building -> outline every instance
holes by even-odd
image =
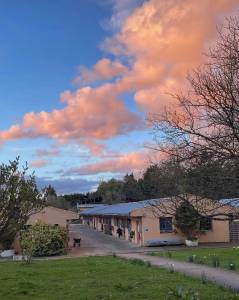
[[[27,223],[27,225],[32,225],[37,222],[39,221],[52,225],[58,225],[64,227],[66,227],[68,223],[72,220],[80,219],[79,218],[79,214],[75,212],[68,210],[58,208],[50,206],[44,207],[41,211],[31,215]]]
[[[184,238],[178,233],[176,231],[173,224],[173,218],[169,216],[160,216],[156,214],[154,208],[162,201],[167,201],[167,198],[163,199],[158,199],[127,203],[122,203],[92,208],[84,211],[80,215],[82,222],[99,231],[118,237],[120,232],[120,238],[142,245],[146,245],[154,241],[161,244],[177,244],[184,243]],[[205,217],[203,221],[200,224],[201,229],[204,233],[199,236],[199,242],[203,243],[216,242],[226,243],[232,241],[234,242],[239,241],[239,229],[237,237],[235,233],[233,241],[231,233],[232,225],[228,220],[214,220]],[[234,232],[236,231],[234,225]]]

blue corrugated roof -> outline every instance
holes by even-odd
[[[77,202],[77,207],[80,208],[87,208],[102,207],[107,205],[105,204],[97,204],[99,203],[95,204],[94,203],[84,204],[78,204]]]
[[[95,208],[87,210],[86,210],[80,214],[82,215],[111,215],[128,216],[131,214],[130,213],[137,209],[140,209],[148,206],[157,204],[164,199],[152,199],[150,200],[145,200],[136,202],[122,203],[115,204],[111,205],[107,205],[103,207],[99,208]]]
[[[97,213],[105,209],[108,205],[104,205],[96,207],[88,209],[87,209],[80,213],[82,215],[97,215]]]
[[[220,202],[221,202],[225,205],[229,205],[231,206],[238,207],[239,209],[239,198],[233,198],[229,199],[221,199]]]

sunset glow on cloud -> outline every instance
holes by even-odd
[[[34,168],[41,168],[47,165],[48,165],[48,161],[44,159],[38,159],[36,160],[31,162],[30,166]]]
[[[35,138],[43,136],[52,138],[64,142],[71,140],[76,140],[80,141],[86,139],[104,140],[142,127],[139,116],[127,110],[123,102],[117,99],[117,93],[113,91],[111,84],[106,84],[98,88],[85,87],[80,89],[74,94],[68,93],[67,104],[65,108],[58,110],[54,110],[50,113],[43,111],[39,113],[30,112],[25,115],[22,122],[18,125],[11,126],[8,130],[0,132],[0,142],[22,138]]]
[[[135,152],[126,154],[116,158],[110,159],[105,160],[98,163],[90,164],[83,165],[82,167],[69,169],[63,174],[65,175],[88,175],[97,174],[105,172],[115,173],[134,172],[132,171],[142,170],[148,165],[149,161],[149,157],[147,152],[143,151],[144,152]]]
[[[127,67],[122,64],[118,61],[111,61],[107,58],[103,58],[95,64],[95,65],[92,69],[88,69],[84,67],[85,66],[80,67],[80,75],[75,78],[74,81],[77,84],[86,84],[100,80],[108,80],[118,76],[124,74],[128,71]]]
[[[144,122],[148,113],[162,111],[166,105],[171,105],[174,101],[170,94],[186,89],[186,77],[189,72],[203,62],[204,58],[203,54],[214,41],[217,33],[216,26],[223,23],[227,16],[238,13],[238,0],[219,0],[215,1],[207,0],[198,1],[186,0],[163,0],[135,1],[125,0],[121,1],[112,1],[113,9],[113,15],[108,17],[108,26],[112,26],[114,30],[102,39],[100,46],[102,57],[90,67],[80,63],[77,75],[72,74],[73,88],[60,86],[59,101],[55,107],[38,109],[38,107],[18,117],[16,122],[1,128],[0,133],[0,143],[3,147],[10,141],[47,139],[56,142],[58,149],[47,149],[39,150],[32,161],[31,166],[35,168],[42,168],[47,166],[49,157],[62,156],[60,148],[68,144],[73,144],[87,151],[91,156],[90,161],[74,160],[63,172],[64,176],[91,176],[103,173],[122,173],[141,170],[148,165],[148,152],[144,150],[143,145],[147,139],[144,134],[146,130],[150,130]],[[132,134],[138,142],[142,136],[141,146],[125,145],[123,138]],[[120,154],[113,158],[106,158],[105,153],[112,151]],[[100,47],[96,43],[95,50]]]
[[[131,66],[131,70],[116,84],[123,90],[134,90],[136,93],[134,99],[141,108],[147,112],[158,111],[165,105],[172,100],[168,94],[182,89],[186,84],[185,78],[188,72],[202,62],[204,52],[216,36],[216,24],[223,21],[223,17],[238,7],[238,1],[234,0],[229,0],[213,1],[207,0],[200,1],[183,0],[185,1],[170,0],[164,1],[152,0],[146,2],[142,7],[137,9],[126,21],[121,30],[117,35],[112,38],[107,38],[103,45],[108,51],[116,55],[123,55],[127,57],[133,57],[133,62]]]

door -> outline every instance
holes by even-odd
[[[230,224],[230,242],[235,243],[239,243],[239,220],[233,220],[235,221],[231,221]]]
[[[142,222],[141,220],[137,220],[136,223],[136,233],[135,237],[137,244],[141,244],[142,238]]]

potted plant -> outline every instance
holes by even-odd
[[[198,245],[198,238],[196,237],[188,237],[185,241],[186,246],[191,247],[197,247]]]
[[[190,247],[193,247],[198,246],[198,236],[199,230],[198,232],[199,215],[195,208],[187,201],[183,201],[180,205],[176,210],[175,219],[175,226],[185,237],[185,244]]]

